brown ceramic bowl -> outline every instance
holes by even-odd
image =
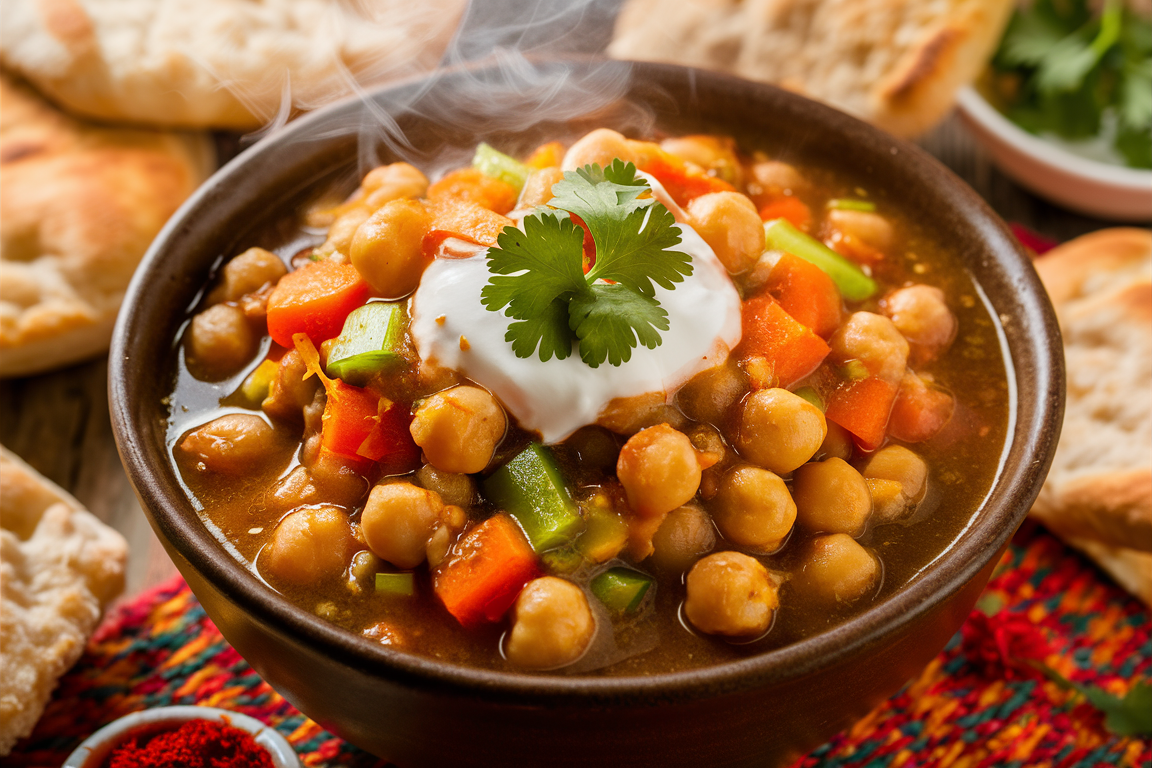
[[[422,766],[777,766],[792,761],[863,715],[924,668],[962,624],[1010,537],[1024,518],[1048,469],[1062,420],[1064,377],[1061,344],[1052,309],[1028,260],[1002,223],[976,195],[924,152],[834,110],[768,86],[674,66],[647,64],[568,63],[544,62],[522,82],[527,92],[511,95],[502,87],[514,73],[490,67],[455,70],[320,111],[258,143],[210,179],[163,230],[136,275],[119,320],[111,355],[110,394],[115,432],[124,463],[157,534],[219,629],[262,677],[307,715],[347,740],[407,768]],[[600,124],[643,133],[654,126],[673,132],[719,132],[734,135],[744,144],[838,170],[897,202],[958,250],[1002,321],[1014,407],[1007,454],[999,476],[964,537],[913,582],[852,620],[794,645],[711,668],[643,677],[563,677],[501,673],[455,666],[397,652],[338,628],[279,597],[228,554],[201,523],[169,461],[165,433],[175,338],[212,270],[222,258],[252,244],[254,233],[292,215],[310,188],[355,177],[358,152],[377,150],[388,160],[399,134],[378,130],[361,144],[362,126],[379,126],[386,113],[420,156],[464,158],[478,140],[526,148],[550,135]]]

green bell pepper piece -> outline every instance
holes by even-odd
[[[350,384],[363,386],[373,374],[401,363],[404,359],[399,352],[403,342],[407,319],[404,304],[394,302],[373,302],[355,310],[348,315],[343,328],[329,350],[326,371],[329,376],[339,378]]]
[[[637,612],[653,583],[652,578],[642,573],[624,567],[614,567],[592,578],[590,585],[593,594],[611,611],[618,614],[631,614]]]
[[[582,528],[583,522],[577,507],[569,494],[551,451],[543,445],[533,443],[483,482],[484,493],[487,498],[515,518],[525,533],[534,550],[539,553],[568,544]]]

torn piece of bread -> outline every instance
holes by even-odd
[[[90,117],[160,126],[252,130],[293,109],[308,109],[355,93],[358,86],[428,72],[439,60],[463,12],[466,0],[357,0],[260,0],[22,0],[4,3],[0,12],[0,64],[22,75],[64,108]]]
[[[106,604],[122,590],[127,551],[125,539],[83,508],[75,499],[0,445],[0,757],[7,754],[18,739],[31,733],[59,677],[77,661]]]
[[[43,372],[106,351],[117,312],[136,265],[165,222],[215,167],[215,154],[208,136],[110,128],[79,121],[56,110],[25,85],[0,74],[0,256],[0,378]]]
[[[1095,232],[1057,247],[1034,263],[1054,303],[1063,333],[1068,382],[1065,421],[1052,469],[1030,514],[1101,564],[1109,573],[1125,573],[1116,579],[1139,596],[1152,593],[1152,560],[1137,555],[1152,552],[1152,231],[1121,228]]]
[[[750,79],[773,83],[831,104],[901,136],[914,136],[927,130],[946,115],[958,90],[976,79],[995,49],[1014,5],[1011,0],[629,0],[619,15],[609,54],[617,58],[663,61],[731,72]]]

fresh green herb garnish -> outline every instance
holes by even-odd
[[[502,311],[513,320],[505,337],[518,357],[528,358],[538,351],[541,361],[570,356],[573,342],[579,339],[581,359],[593,369],[606,360],[616,367],[629,360],[638,341],[651,350],[661,344],[660,332],[669,329],[667,313],[654,297],[654,284],[670,290],[693,270],[688,254],[672,250],[681,240],[671,212],[652,197],[640,197],[651,188],[644,179],[637,179],[635,165],[616,160],[605,169],[594,164],[566,174],[554,187],[550,207],[526,216],[523,230],[507,226],[488,253],[489,270],[496,273],[482,289],[482,304],[491,311]],[[584,226],[592,236],[596,249],[595,262],[586,275],[583,268]]]
[[[1152,20],[1129,11],[1123,0],[1106,0],[1099,15],[1092,12],[1088,0],[1035,0],[1029,8],[1016,10],[993,62],[992,96],[1010,119],[1032,133],[1052,132],[1067,139],[1088,139],[1100,133],[1106,114],[1112,112],[1116,124],[1113,145],[1130,166],[1152,168]]]

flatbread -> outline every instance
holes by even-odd
[[[26,86],[0,74],[0,251],[0,378],[42,372],[106,351],[116,314],[136,265],[163,224],[214,167],[214,152],[208,136],[110,128],[82,122],[57,111]]]
[[[344,0],[9,0],[0,9],[0,64],[24,76],[55,102],[76,113],[97,118],[158,126],[252,130],[296,109],[307,109],[355,93],[358,86],[413,75],[436,65],[459,21],[466,0]]]
[[[73,498],[0,445],[0,756],[7,755],[17,740],[31,733],[59,677],[77,661],[105,605],[122,590],[127,550],[124,538],[86,510]]]
[[[750,79],[774,83],[836,106],[903,137],[923,133],[946,115],[957,90],[975,80],[991,56],[1013,8],[1011,0],[628,0],[619,17],[608,53],[617,58],[663,61],[731,72]]]

